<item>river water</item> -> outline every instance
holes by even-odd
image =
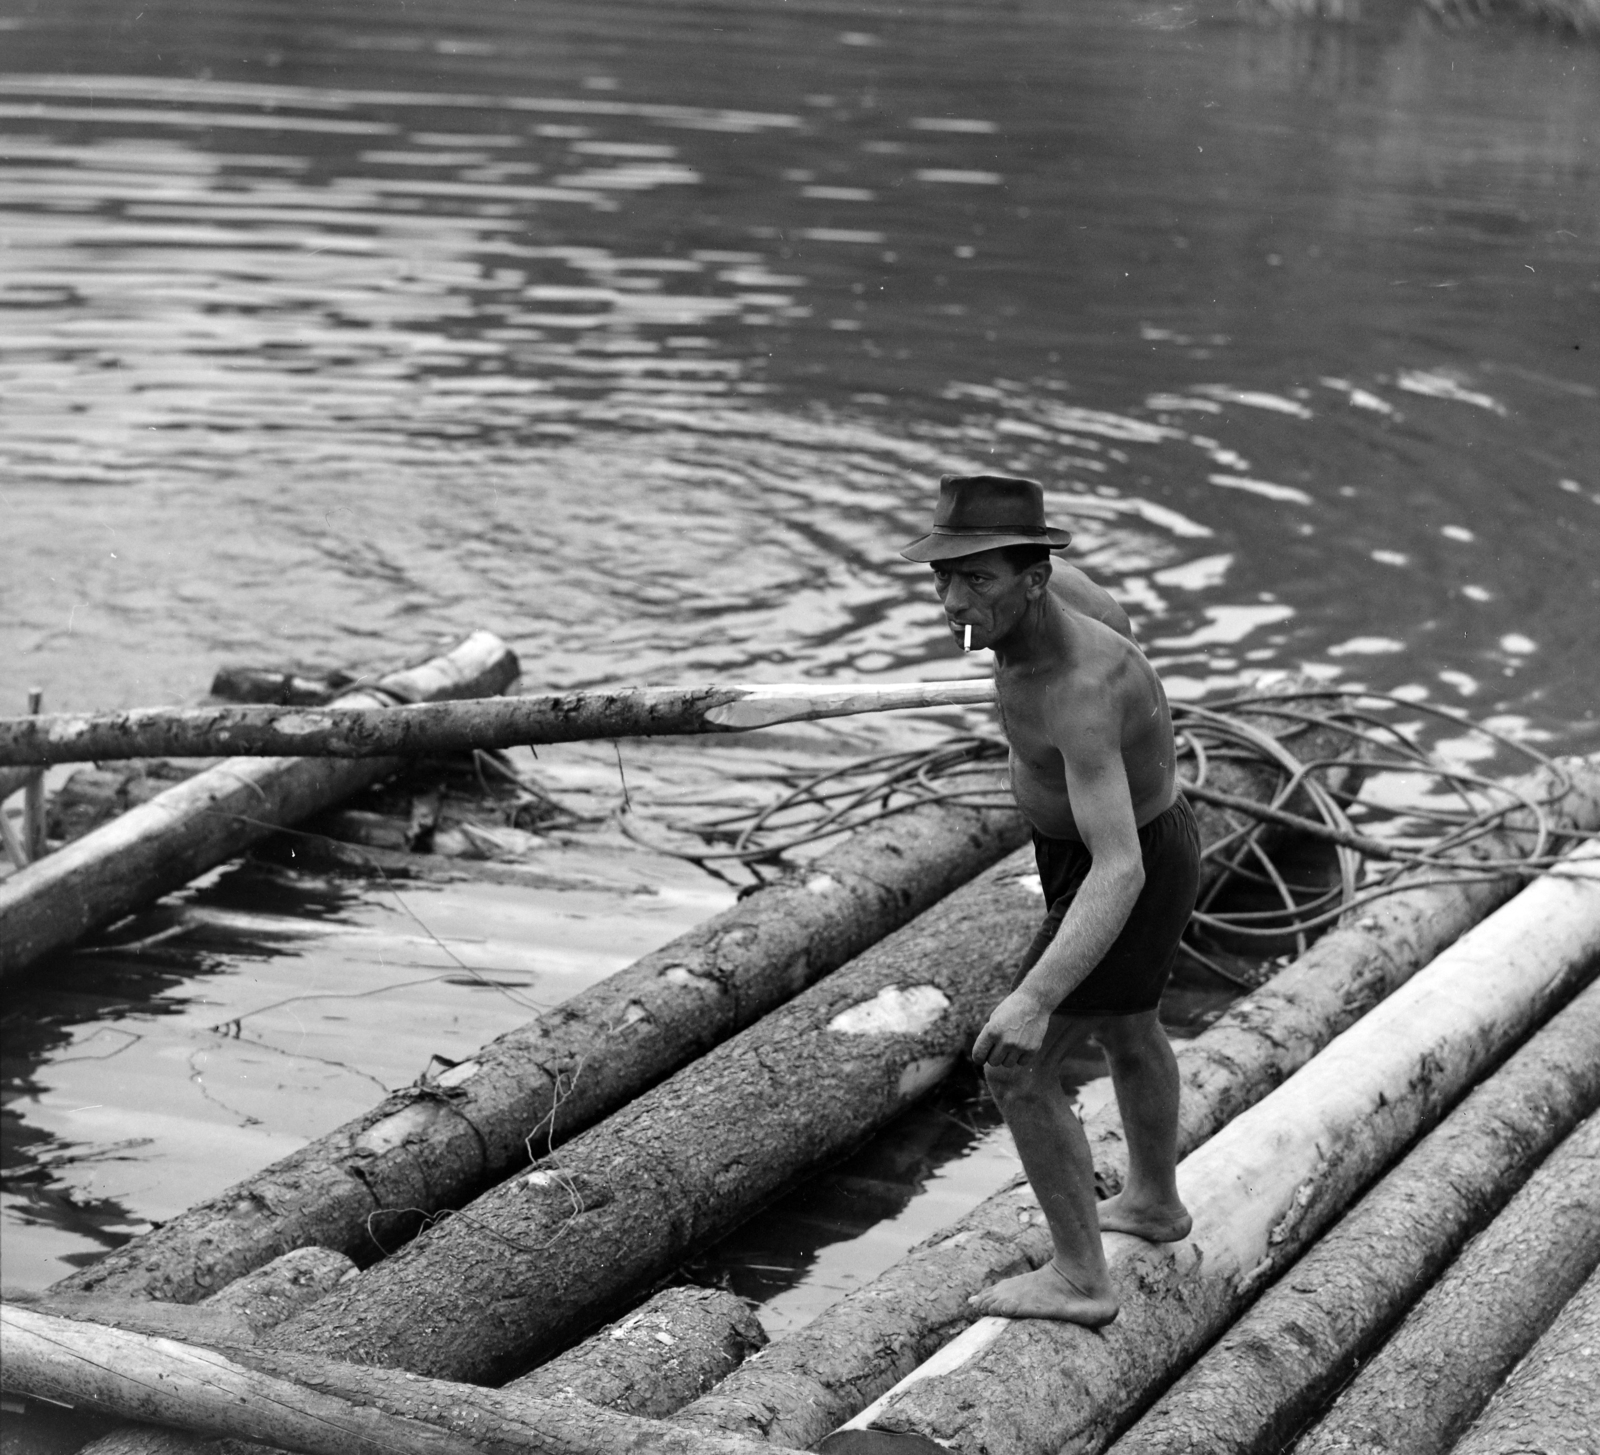
[[[938,474],[992,468],[1037,476],[1081,563],[1125,601],[1174,696],[1190,697],[1284,667],[1469,712],[1554,751],[1594,750],[1600,439],[1600,50],[1532,27],[1443,33],[1413,7],[1378,3],[1357,23],[1288,23],[1232,6],[1088,0],[973,5],[576,0],[309,4],[286,0],[0,0],[0,702],[13,711],[33,684],[60,710],[193,700],[219,663],[358,665],[487,625],[519,649],[529,687],[704,680],[907,677],[980,671],[952,650],[920,569],[894,553],[924,527]],[[114,1031],[99,1000],[52,1014],[65,1030],[53,1053],[23,1034],[7,1071],[13,1151],[35,1174],[52,1056]],[[45,1282],[95,1244],[30,1192],[7,1212],[7,1265]],[[154,1188],[116,1204],[128,1227],[166,1207]],[[1472,760],[1481,745],[1445,729],[1443,751]]]

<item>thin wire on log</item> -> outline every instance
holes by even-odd
[[[1195,938],[1305,948],[1308,937],[1368,903],[1421,882],[1436,884],[1484,881],[1509,873],[1531,877],[1556,866],[1548,808],[1569,786],[1568,775],[1548,756],[1508,735],[1442,709],[1380,693],[1325,688],[1270,695],[1248,694],[1205,706],[1178,704],[1173,709],[1180,781],[1189,797],[1225,810],[1237,825],[1202,851],[1224,869],[1194,912],[1182,949],[1195,961],[1224,980],[1248,989],[1259,981],[1233,971]],[[1009,749],[998,736],[965,735],[928,750],[880,754],[804,778],[784,774],[787,791],[771,804],[663,826],[701,839],[703,848],[663,844],[626,816],[623,830],[652,848],[711,867],[717,861],[781,868],[784,854],[921,805],[939,803],[981,808],[1013,808],[1009,793],[960,781],[1003,764]],[[1439,761],[1372,709],[1378,704],[1430,716],[1464,732],[1481,735],[1552,773],[1550,795],[1544,799]],[[1385,837],[1356,829],[1345,809],[1358,798],[1329,788],[1326,775],[1340,769],[1407,774],[1426,780],[1431,791],[1459,800],[1460,809],[1425,803],[1396,807],[1359,799],[1363,817],[1388,821]],[[1260,839],[1267,827],[1292,830],[1332,845],[1338,869],[1337,885],[1294,885]],[[1536,838],[1529,856],[1456,857],[1519,811],[1530,815]],[[1269,800],[1259,802],[1215,789],[1213,768],[1225,762],[1270,767],[1277,779]],[[1333,755],[1301,759],[1293,750],[1296,738],[1332,730],[1348,743]],[[1216,910],[1219,893],[1242,887],[1256,890],[1277,902],[1269,908]],[[1246,713],[1283,724],[1271,731],[1240,718]]]

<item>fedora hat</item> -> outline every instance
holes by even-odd
[[[972,476],[943,475],[932,530],[903,548],[899,554],[916,562],[929,562],[960,557],[1008,545],[1042,545],[1057,550],[1071,541],[1071,532],[1046,526],[1042,485],[1030,479],[987,474]]]

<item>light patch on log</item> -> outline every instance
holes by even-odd
[[[418,1101],[408,1105],[364,1130],[355,1140],[355,1149],[375,1157],[383,1156],[414,1140],[426,1140],[441,1117],[455,1115],[435,1101]]]
[[[461,1062],[441,1073],[435,1080],[435,1085],[448,1089],[462,1085],[481,1069],[481,1063],[474,1059]]]
[[[867,1430],[872,1426],[892,1398],[926,1379],[940,1377],[953,1373],[980,1356],[1002,1336],[1011,1321],[997,1317],[985,1317],[979,1319],[917,1368],[892,1390],[879,1398],[842,1426],[841,1430]]]
[[[820,895],[835,892],[840,888],[839,882],[828,873],[818,873],[810,876],[805,882],[805,888],[807,892]]]
[[[834,1017],[828,1024],[829,1031],[855,1035],[879,1035],[920,1034],[933,1026],[950,1004],[948,997],[934,985],[919,985],[906,989],[896,986],[887,986],[870,1000],[852,1007]]]

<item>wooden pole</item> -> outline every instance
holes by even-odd
[[[1562,1310],[1553,1324],[1495,1395],[1488,1408],[1460,1442],[1452,1455],[1545,1455],[1600,1455],[1600,1274],[1593,1274]]]
[[[29,862],[36,861],[47,852],[47,839],[43,774],[36,771],[24,786],[23,845]],[[42,707],[42,689],[34,688],[28,692],[28,712],[31,719],[37,719]]]
[[[1586,844],[1465,936],[1277,1089],[1179,1164],[1178,1184],[1196,1225],[1184,1243],[1158,1246],[1120,1234],[1106,1235],[1108,1258],[1123,1305],[1117,1321],[1097,1331],[1046,1320],[981,1319],[825,1443],[837,1455],[885,1447],[882,1434],[906,1435],[905,1450],[927,1450],[929,1441],[962,1455],[1085,1455],[1102,1450],[1134,1414],[1230,1323],[1264,1285],[1270,1283],[1390,1159],[1516,1042],[1600,970],[1600,843]]]
[[[1043,1264],[1050,1256],[1049,1238],[1030,1188],[1022,1180],[990,1198],[793,1334],[783,1337],[673,1419],[695,1428],[769,1438],[809,1448],[931,1357],[971,1320],[966,1298],[999,1278]],[[1485,916],[1512,898],[1524,881],[1514,875],[1484,882],[1428,883],[1436,874],[1407,875],[1412,887],[1362,908],[1271,981],[1237,1002],[1199,1037],[1175,1046],[1181,1077],[1179,1151],[1186,1156],[1281,1083]],[[1555,829],[1600,829],[1600,759],[1564,764],[1565,777],[1539,773],[1512,785],[1538,802],[1567,792],[1551,806]],[[1120,1187],[1126,1163],[1126,1143],[1105,1082],[1086,1088],[1080,1102],[1100,1184],[1107,1193]],[[1467,868],[1476,854],[1504,857],[1530,853],[1537,841],[1526,814],[1459,857]]]
[[[639,688],[463,702],[415,703],[396,707],[344,698],[327,707],[223,706],[188,709],[148,709],[108,715],[61,714],[39,718],[0,719],[0,765],[93,761],[148,757],[317,756],[358,758],[437,754],[603,738],[736,732],[777,724],[895,709],[992,703],[993,681],[985,680],[845,686],[802,684]]]
[[[0,977],[19,971],[83,936],[139,908],[232,857],[279,826],[292,823],[399,769],[399,758],[374,758],[353,762],[297,758],[268,758],[218,765],[191,778],[0,882]],[[449,653],[383,679],[375,690],[352,694],[348,700],[374,709],[390,699],[467,697],[503,689],[517,676],[516,658],[497,637],[480,631]]]
[[[1600,1106],[1600,987],[1599,983],[1586,990],[1486,1081],[1315,1245],[1113,1446],[1109,1455],[1277,1455],[1435,1279],[1464,1243],[1497,1215],[1544,1157]],[[1427,1402],[1431,1379],[1411,1386],[1409,1403]],[[1600,1244],[1600,1201],[1596,1198],[1596,1241]],[[1419,1449],[1409,1438],[1398,1448]]]
[[[1295,1447],[1296,1455],[1351,1455],[1390,1451],[1398,1455],[1445,1455],[1483,1407],[1493,1391],[1547,1328],[1600,1261],[1600,1116],[1591,1116],[1535,1173],[1499,1215],[1466,1249],[1344,1390],[1321,1421]],[[1566,1452],[1583,1448],[1559,1444],[1532,1448]]]

